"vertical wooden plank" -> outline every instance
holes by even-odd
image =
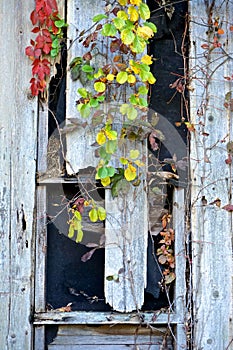
[[[82,57],[87,50],[77,38],[83,30],[87,30],[87,33],[90,34],[89,28],[91,28],[93,24],[92,19],[94,15],[103,12],[103,3],[97,0],[93,0],[90,7],[90,1],[74,0],[70,0],[67,5],[67,20],[69,24],[68,31],[68,63],[70,63],[74,57]],[[67,134],[67,154],[66,152],[67,170],[68,174],[78,173],[79,169],[84,169],[88,167],[97,165],[98,160],[95,156],[94,149],[91,145],[95,142],[95,132],[92,125],[89,129],[85,128],[85,131],[81,126],[73,132]],[[90,82],[79,79],[72,82],[70,73],[67,74],[67,96],[66,117],[69,122],[69,118],[76,118],[80,123],[83,123],[83,119],[79,115],[77,109],[76,102],[78,99],[77,89],[83,87],[90,88]],[[95,65],[105,59],[103,55],[103,44],[99,44],[93,51],[93,57],[91,64]]]
[[[191,94],[191,122],[195,125],[196,131],[191,133],[191,156],[192,204],[193,262],[193,288],[194,338],[195,348],[208,350],[217,349],[226,349],[231,339],[229,324],[232,312],[229,307],[232,295],[231,287],[232,262],[232,246],[231,215],[221,208],[231,201],[231,166],[226,164],[227,154],[226,143],[232,139],[232,112],[223,106],[227,92],[231,90],[231,83],[224,80],[224,76],[232,76],[232,62],[226,53],[231,53],[233,48],[232,35],[229,30],[233,11],[233,6],[232,2],[218,0],[205,2],[198,0],[190,2],[191,16],[191,40],[190,63],[190,75],[192,79],[191,85],[194,90]],[[213,44],[213,35],[216,31],[212,24],[217,20],[226,33],[218,37],[218,41],[224,46],[215,48]],[[214,203],[218,197],[221,201],[220,207]],[[203,44],[209,45],[210,50],[203,48]]]
[[[176,350],[181,350],[186,348],[186,339],[184,323],[185,314],[186,296],[185,267],[186,269],[185,246],[185,190],[182,188],[175,188],[173,198],[173,227],[175,231],[175,248],[176,270],[175,293],[174,297],[175,299],[175,309],[177,314],[179,318],[179,322],[176,327],[176,343],[175,341]]]
[[[32,328],[30,320],[33,308],[33,290],[34,278],[33,273],[34,251],[34,221],[35,173],[37,123],[37,99],[28,99],[28,89],[31,72],[30,62],[25,56],[25,48],[30,41],[31,27],[29,16],[34,4],[32,0],[26,2],[22,1],[15,2],[11,0],[0,4],[1,58],[2,68],[0,74],[0,80],[5,83],[0,95],[1,134],[1,142],[5,140],[6,144],[1,144],[2,155],[6,157],[2,164],[1,176],[6,187],[2,196],[5,207],[4,216],[8,215],[1,224],[4,229],[4,236],[0,247],[1,251],[0,255],[4,262],[4,268],[1,273],[0,290],[4,292],[0,300],[3,318],[0,337],[3,349],[32,349]]]
[[[139,310],[143,304],[144,300],[144,288],[146,288],[146,273],[148,228],[147,223],[147,196],[143,184],[139,187],[129,189],[133,192],[126,195],[120,195],[114,200],[109,190],[106,190],[106,208],[108,216],[106,221],[105,266],[105,296],[106,300],[115,310],[123,312],[129,312],[133,310]],[[108,276],[119,275],[119,281],[109,281]]]
[[[143,305],[144,289],[146,285],[146,271],[147,237],[148,233],[147,222],[147,204],[146,193],[142,182],[140,187],[132,190],[132,194],[120,196],[113,201],[110,191],[106,191],[105,202],[107,214],[106,227],[105,273],[105,293],[106,300],[115,310],[122,311],[131,311],[139,308]],[[67,157],[68,162],[67,171],[71,174],[89,166],[96,166],[98,160],[95,156],[94,148],[91,146],[95,141],[95,131],[91,126],[90,131],[83,133],[83,128],[67,135]],[[103,13],[103,4],[98,1],[93,1],[91,8],[88,1],[73,0],[68,3],[68,21],[73,24],[69,26],[68,38],[75,39],[81,30],[90,28],[93,24],[92,20],[93,16],[99,13]],[[77,99],[76,92],[78,87],[83,87],[81,79],[73,83],[68,76],[67,95],[67,118],[72,117],[78,117],[78,113],[76,109],[75,100]],[[108,45],[108,38],[103,42],[98,43],[99,46],[95,48],[96,52],[91,63],[95,65],[105,60],[104,54]],[[69,61],[76,56],[82,56],[86,50],[77,39],[71,46],[69,53]],[[119,282],[111,281],[106,280],[107,276],[117,275],[120,270]],[[141,146],[141,154],[146,155],[146,147],[144,143]],[[109,100],[108,108],[112,102]],[[87,82],[84,87],[89,87]],[[116,103],[113,98],[113,103]]]

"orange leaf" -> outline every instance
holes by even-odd
[[[221,28],[218,29],[218,34],[220,35],[224,34],[224,30]]]

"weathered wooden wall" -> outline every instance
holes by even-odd
[[[30,61],[24,56],[25,47],[30,43],[31,27],[29,15],[34,5],[34,0],[24,1],[9,0],[0,2],[0,54],[1,60],[0,79],[1,83],[0,92],[0,313],[1,317],[0,328],[0,348],[4,350],[13,349],[17,350],[22,349],[27,350],[32,349],[32,325],[30,320],[33,310],[33,289],[34,237],[33,233],[34,219],[35,179],[37,122],[37,99],[30,100],[27,96],[30,77]]]
[[[233,6],[232,1],[210,1],[196,0],[190,2],[191,16],[190,26],[191,30],[190,72],[191,82],[191,118],[196,130],[191,133],[191,150],[192,214],[191,218],[193,255],[193,301],[194,349],[217,350],[233,349],[232,313],[232,214],[221,208],[231,202],[232,188],[231,165],[224,163],[228,156],[227,143],[232,140],[232,111],[224,107],[225,95],[232,90],[232,82],[226,81],[224,77],[232,75],[233,71],[232,59],[228,54],[232,55],[233,43],[233,35],[229,28],[232,24]],[[211,24],[217,21],[226,33],[218,36],[217,32]],[[213,48],[213,35],[217,35],[221,47]],[[202,44],[209,45],[210,50],[205,48]],[[222,202],[214,202],[219,198]]]

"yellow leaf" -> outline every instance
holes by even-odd
[[[129,76],[128,74],[128,83],[133,84],[137,83],[136,82],[136,77],[134,75],[130,74]]]
[[[101,92],[100,93],[105,91],[106,90],[106,86],[105,83],[101,82],[97,82],[95,83],[94,84],[94,88],[97,92]]]
[[[141,4],[142,0],[130,0],[130,3],[133,5],[139,6]]]
[[[124,174],[125,177],[127,181],[131,181],[135,179],[137,175],[136,172],[136,168],[130,164],[129,164],[128,168],[125,169]]]
[[[140,69],[137,63],[132,60],[129,61],[130,65],[130,66],[132,70],[135,74],[139,74],[140,73]]]
[[[154,34],[152,29],[147,26],[142,26],[144,27],[138,27],[137,31],[137,35],[141,37],[146,40],[152,37],[153,37]]]
[[[130,157],[131,159],[135,159],[139,157],[140,153],[139,151],[135,149],[136,150],[130,150]]]
[[[138,167],[142,167],[146,165],[145,164],[139,160],[135,160],[134,162]]]
[[[106,76],[107,80],[112,81],[114,80],[115,76],[113,74],[109,74]]]
[[[149,84],[153,84],[157,81],[156,80],[152,73],[150,72],[148,79]]]
[[[111,181],[109,175],[108,177],[101,179],[101,184],[105,187],[109,185]]]
[[[127,0],[118,0],[118,2],[121,6],[125,6],[127,4]]]
[[[116,140],[117,138],[117,132],[113,130],[105,130],[105,133],[108,139],[111,140]]]
[[[96,222],[98,219],[98,214],[96,209],[94,208],[92,208],[89,213],[89,217],[92,222]]]
[[[128,20],[128,16],[126,12],[124,11],[118,11],[117,13],[117,17],[123,20]]]
[[[128,73],[123,71],[122,71],[118,73],[116,79],[119,84],[123,84],[127,81],[128,77]]]
[[[124,29],[123,31],[122,29],[121,35],[121,39],[124,44],[127,45],[131,44],[134,41],[135,35],[132,31],[131,29]]]
[[[146,55],[145,55],[141,58],[141,62],[145,64],[150,65],[153,63],[152,58],[152,56]]]
[[[130,17],[130,21],[134,22],[138,21],[139,17],[139,13],[138,12],[135,8],[136,7],[130,6],[128,9],[128,13]]]
[[[103,131],[101,131],[97,134],[96,139],[97,143],[100,145],[101,145],[105,144],[106,140],[106,137]]]

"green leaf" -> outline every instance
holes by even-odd
[[[122,30],[121,34],[121,38],[122,42],[126,45],[130,45],[134,40],[135,39],[135,35],[132,31],[131,29],[126,29]]]
[[[107,153],[105,147],[100,147],[99,150],[99,154],[102,159],[106,162],[107,162],[111,159],[111,155]]]
[[[127,117],[129,120],[133,120],[137,118],[137,110],[133,107],[130,106],[127,111]]]
[[[103,221],[104,220],[106,219],[106,212],[105,208],[104,208],[100,206],[99,208],[98,206],[97,212],[99,220]]]
[[[77,232],[76,243],[78,243],[82,241],[83,237],[83,233],[82,229],[79,229]]]
[[[145,70],[141,70],[139,74],[140,77],[143,82],[146,82],[150,76],[150,72],[148,72]]]
[[[90,105],[88,104],[80,104],[79,106],[78,104],[78,109],[80,113],[83,118],[88,118],[90,114],[91,110],[90,109]]]
[[[100,179],[105,178],[108,176],[108,169],[106,167],[102,167],[98,169],[97,175],[98,175]]]
[[[86,98],[88,94],[87,90],[84,88],[80,88],[77,90],[81,97]]]
[[[144,22],[143,25],[145,26],[149,26],[147,27],[151,28],[154,33],[157,33],[157,28],[154,23],[150,22]]]
[[[116,81],[120,84],[123,84],[127,81],[128,77],[128,73],[124,71],[122,71],[118,73],[116,77]]]
[[[108,176],[110,177],[113,177],[116,171],[114,167],[109,167],[107,168],[108,172]]]
[[[96,91],[101,93],[105,91],[106,90],[106,86],[105,83],[101,82],[98,82],[94,83],[94,88]]]
[[[106,143],[105,148],[106,146],[106,151],[108,154],[112,154],[116,152],[117,148],[117,140],[108,140]]]
[[[97,99],[99,102],[103,102],[105,100],[105,96],[103,94],[102,96],[98,96]]]
[[[141,97],[139,99],[139,105],[143,107],[147,107],[148,105],[148,103],[146,99]]]
[[[90,106],[94,108],[97,108],[99,105],[99,103],[97,99],[93,98],[91,98],[90,101]]]
[[[54,22],[56,27],[58,28],[62,28],[62,27],[66,26],[66,24],[64,20],[58,20]]]
[[[120,113],[124,115],[127,113],[129,106],[128,104],[122,104],[120,108]]]
[[[139,11],[140,17],[144,20],[146,20],[150,18],[150,10],[147,4],[143,3],[141,3],[139,7]]]
[[[108,36],[113,37],[117,34],[117,30],[115,26],[113,24],[109,23],[105,24],[101,32],[102,35],[104,36]]]
[[[127,165],[129,161],[125,158],[123,157],[121,157],[120,160],[121,164],[126,165]]]
[[[88,73],[89,73],[94,71],[93,67],[92,67],[89,65],[83,65],[81,69],[82,69],[83,72]]]
[[[135,36],[135,37],[132,44],[132,51],[136,53],[141,53],[145,50],[146,46],[146,44],[145,40],[137,36]]]
[[[125,21],[122,19],[118,18],[114,18],[113,22],[114,22],[115,27],[120,30],[125,26]]]
[[[138,104],[138,98],[133,94],[131,95],[129,100],[131,104],[136,105]]]
[[[93,23],[94,22],[98,22],[102,20],[103,19],[109,18],[108,17],[108,16],[104,14],[99,14],[95,16],[92,18]]]
[[[55,38],[52,42],[52,48],[58,48],[59,46],[59,42],[58,38]]]
[[[96,222],[98,219],[98,213],[96,209],[94,208],[92,208],[89,213],[89,217],[92,222]]]
[[[138,88],[138,93],[141,95],[147,95],[148,94],[148,90],[145,85],[143,85]]]
[[[59,49],[57,48],[55,48],[51,50],[50,53],[51,57],[53,57],[53,58],[57,56],[59,52]]]

